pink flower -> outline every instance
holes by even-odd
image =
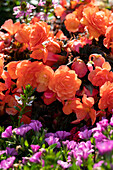
[[[75,71],[79,78],[81,78],[85,76],[88,70],[88,69],[85,63],[83,63],[85,62],[79,59],[78,59],[72,64],[71,69]]]
[[[57,164],[61,165],[61,167],[65,169],[66,168],[68,168],[72,166],[73,165],[67,162],[61,161],[63,160],[59,160],[58,159]]]
[[[39,163],[40,162],[40,158],[42,154],[42,152],[39,152],[35,153],[30,159],[29,158],[30,162]]]
[[[37,152],[37,150],[41,147],[38,145],[32,145],[34,144],[30,145],[32,149],[33,152]]]
[[[4,132],[2,132],[1,137],[4,138],[10,138],[12,135],[12,126],[8,126]]]

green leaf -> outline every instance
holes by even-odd
[[[27,148],[29,145],[27,140],[25,140],[25,143],[24,143]]]
[[[15,106],[14,107],[15,109],[20,112],[20,111],[19,107]]]
[[[30,170],[30,169],[26,164],[24,167],[24,170]]]
[[[55,144],[49,146],[48,149],[50,149],[50,150],[55,148],[57,146],[56,142]]]

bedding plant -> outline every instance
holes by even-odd
[[[86,169],[90,170],[103,169],[113,169],[113,89],[113,21],[112,2],[101,5],[95,0],[72,0],[68,2],[64,0],[57,2],[53,0],[48,0],[44,1],[40,0],[34,5],[27,2],[23,1],[17,6],[13,8],[15,19],[15,23],[10,18],[1,25],[0,34],[0,136],[0,169],[15,169],[31,170],[36,169],[49,170],[50,168],[54,170],[66,169],[73,170]]]

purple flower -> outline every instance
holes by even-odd
[[[29,158],[30,157],[22,157],[22,164],[26,165],[27,161],[28,163]]]
[[[99,124],[102,126],[102,130],[106,129],[109,124],[108,121],[108,119],[104,119],[100,121],[99,120]]]
[[[38,145],[32,145],[34,144],[30,145],[32,149],[33,152],[37,152],[37,150],[41,147]]]
[[[104,153],[108,153],[112,151],[113,147],[113,140],[107,140],[109,141],[101,142],[97,143],[96,146],[99,151],[99,152],[102,156]]]
[[[61,145],[59,141],[59,138],[56,138],[52,136],[49,137],[44,140],[48,143],[48,145],[56,144],[55,143],[57,144],[57,146],[55,147],[60,148]]]
[[[64,168],[68,168],[72,166],[73,165],[67,162],[61,161],[63,160],[58,160],[57,163],[58,164],[63,168],[66,169]]]
[[[38,132],[41,128],[42,126],[41,122],[40,122],[37,120],[31,120],[31,123],[29,125],[33,130]]]
[[[0,164],[0,169],[8,169],[13,167],[13,163],[16,158],[13,156],[6,159],[7,160],[2,160]]]
[[[69,142],[69,140],[65,140],[67,141],[62,141],[63,145],[67,145]]]
[[[14,132],[18,135],[22,136],[26,136],[25,135],[29,130],[31,130],[31,127],[29,125],[25,124],[23,125],[18,128],[13,129],[13,133]]]
[[[42,152],[39,152],[35,153],[30,159],[29,157],[30,162],[39,163],[40,163],[40,159]]]
[[[78,136],[82,139],[89,139],[91,137],[92,131],[93,130],[89,130],[88,129],[84,130],[84,131],[79,133]]]
[[[40,12],[36,14],[37,18],[39,18],[39,19],[44,21],[48,19],[48,15],[50,14],[45,14],[44,12]]]
[[[79,156],[77,156],[76,161],[76,165],[81,166],[82,162],[81,157]]]
[[[76,144],[75,148],[71,150],[68,154],[70,156],[74,157],[76,160],[76,165],[77,165],[81,166],[83,158],[85,161],[88,157],[90,153],[94,152],[93,148],[92,150],[93,146],[92,144],[91,146],[91,141],[86,141],[88,142],[81,142],[77,144]]]
[[[93,132],[102,132],[102,126],[98,123],[96,123],[97,127],[93,128],[92,131]]]
[[[105,162],[102,160],[100,161],[99,162],[94,164],[93,169],[97,169],[98,167],[102,167],[100,166]]]
[[[21,6],[17,6],[13,8],[14,13],[12,14],[17,16],[15,17],[17,18],[21,17],[25,15],[26,16],[30,16],[30,14],[31,14],[33,9],[36,9],[36,7],[33,7],[35,6],[28,4],[30,3],[26,3],[26,7],[22,10]]]
[[[2,132],[1,137],[4,138],[10,138],[12,135],[12,126],[8,126],[4,132]]]
[[[72,140],[73,141],[69,141],[67,144],[67,149],[70,150],[74,149],[77,145],[77,143],[76,142]]]
[[[62,131],[58,131],[55,133],[55,137],[57,137],[61,140],[63,140],[70,135],[70,132]]]
[[[95,151],[91,148],[93,148],[93,145],[91,145],[91,141],[87,141],[85,144],[85,142],[81,142],[78,147],[79,152],[81,149],[81,154],[82,152],[81,157],[81,158],[86,159],[87,159],[89,154]]]
[[[13,156],[18,155],[18,154],[15,148],[6,147],[6,151],[7,155]]]
[[[47,138],[51,136],[54,136],[54,133],[46,133],[45,136]]]
[[[94,133],[93,136],[96,140],[94,141],[97,143],[103,141],[105,139],[107,139],[107,137],[100,132],[99,133],[98,131]]]

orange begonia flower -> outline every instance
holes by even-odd
[[[42,59],[44,63],[46,62],[48,54],[48,50],[42,45],[39,45],[32,53],[30,56],[32,58],[40,60]]]
[[[76,75],[75,71],[68,69],[70,68],[64,65],[63,65],[61,66],[56,70],[54,75],[50,82],[49,83],[49,89],[56,93],[57,95],[60,99],[61,100],[69,100],[75,97],[76,91],[79,90],[81,84],[81,80],[77,78],[77,73]]]
[[[112,83],[108,81],[106,82],[105,83],[105,84],[101,86],[100,90],[100,94],[101,98],[99,101],[99,105],[98,103],[99,109],[104,109],[108,108],[109,111],[113,112],[113,81]]]
[[[65,7],[67,5],[67,1],[65,0],[61,0],[59,1],[61,6]]]
[[[21,25],[18,31],[15,35],[15,39],[21,43],[29,43],[30,39],[29,37],[30,35],[31,30],[31,26],[24,23],[22,24]]]
[[[18,111],[13,107],[15,106],[19,106],[15,98],[15,97],[14,93],[13,95],[6,95],[4,100],[5,104],[6,102],[8,107],[6,107],[6,113],[10,115],[16,115]]]
[[[83,13],[84,5],[81,5],[77,8],[76,8],[74,12],[73,12],[76,16],[79,21],[82,19],[83,15]]]
[[[92,108],[94,104],[94,98],[92,97],[87,97],[84,93],[82,100],[83,104],[78,106],[79,107],[75,108],[75,112],[77,117],[77,120],[70,122],[74,124],[75,123],[79,122],[84,119],[88,117],[89,118],[90,117],[92,121],[92,125],[95,123],[96,119],[96,111]]]
[[[2,73],[3,72],[4,62],[4,55],[0,54],[0,78]]]
[[[93,97],[87,97],[84,93],[82,100],[83,103],[81,103],[79,98],[75,98],[71,100],[66,101],[63,107],[63,112],[68,115],[73,112],[75,112],[77,118],[78,119],[71,122],[71,123],[75,124],[88,117],[88,118],[90,117],[92,121],[92,125],[93,125],[96,119],[96,111],[92,108],[94,104],[94,100]]]
[[[64,22],[65,25],[67,30],[71,32],[77,32],[79,27],[80,22],[77,18],[75,13],[71,13],[66,16],[66,20]]]
[[[56,16],[57,16],[61,17],[66,10],[67,9],[61,6],[57,6],[54,10]]]
[[[7,94],[11,91],[9,90],[12,90],[12,92],[17,90],[15,89],[17,88],[13,89],[13,86],[15,86],[15,82],[12,81],[10,76],[8,72],[4,70],[1,76],[4,81],[5,81],[5,87],[6,85],[7,89],[10,89],[6,92]]]
[[[105,36],[106,37],[103,42],[105,47],[108,48],[110,48],[110,46],[113,50],[113,25],[111,26],[109,26],[106,31]]]
[[[81,111],[83,107],[81,101],[80,103],[80,99],[78,98],[74,98],[71,100],[66,101],[63,107],[63,112],[67,115],[71,114],[72,112],[78,109],[79,113],[82,113],[79,111]],[[83,116],[82,115],[82,117],[83,117]]]
[[[0,27],[10,33],[12,35],[14,35],[18,30],[20,26],[20,22],[17,22],[13,24],[13,23],[12,19],[8,19],[10,20],[6,20],[5,23]]]
[[[56,35],[56,39],[65,40],[67,40],[67,38],[61,30],[59,30]]]
[[[51,80],[53,76],[54,72],[51,67],[43,65],[43,66],[40,71],[41,72],[36,72],[35,74],[37,85],[37,91],[40,92],[46,91],[48,89],[48,85]]]
[[[70,0],[70,5],[71,9],[74,9],[75,8],[77,4],[79,4],[77,0]]]
[[[23,61],[25,62],[19,62],[21,63],[17,64],[16,70],[17,76],[18,77],[17,80],[17,87],[19,88],[24,87],[29,84],[34,88],[37,88],[37,91],[40,92],[46,91],[48,88],[48,84],[49,82],[52,78],[54,72],[51,67],[45,65],[44,66],[42,62],[34,61],[36,62],[27,62]]]
[[[52,68],[56,68],[54,64],[57,64],[57,62],[59,66],[61,62],[62,64],[63,62],[66,58],[66,57],[61,55],[55,54],[51,52],[48,52],[47,60],[45,64],[52,67]]]
[[[48,43],[46,45],[47,50],[50,52],[56,53],[60,53],[61,51],[60,45],[59,44],[56,40],[50,39]]]
[[[91,61],[91,59],[94,63],[95,68],[97,66],[102,67],[103,63],[105,62],[105,58],[101,56],[103,55],[99,54],[94,54],[96,53],[92,54],[89,56],[89,61]]]
[[[7,90],[7,88],[5,84],[5,83],[0,82],[0,92],[3,91]]]
[[[98,40],[98,39],[100,35],[104,35],[106,31],[107,27],[109,23],[109,18],[110,14],[111,14],[109,10],[98,10],[100,9],[96,6],[88,6],[84,8],[83,13],[83,18],[81,19],[81,23],[86,26],[88,27],[89,35],[91,39],[94,38]]]
[[[17,64],[21,61],[13,61],[11,62],[10,62],[6,65],[7,69],[7,70],[9,74],[12,79],[16,79],[17,77],[16,72],[15,74]]]
[[[100,67],[96,67],[95,70],[91,71],[88,76],[88,80],[95,86],[99,86],[100,87],[101,86],[107,81],[113,82],[113,72],[106,69],[104,69]]]
[[[32,27],[30,37],[30,43],[31,49],[32,49],[38,45],[39,45],[44,42],[47,38],[49,33],[49,28],[47,24],[43,22],[36,22]]]

